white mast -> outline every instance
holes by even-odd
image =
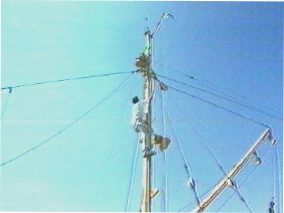
[[[142,149],[150,153],[152,152],[153,145],[151,141],[152,141],[152,97],[154,80],[153,78],[155,74],[154,73],[151,66],[152,60],[152,41],[154,37],[158,32],[162,24],[163,20],[170,17],[175,18],[170,14],[164,13],[161,18],[154,32],[152,33],[150,28],[148,25],[148,29],[145,33],[146,42],[144,54],[141,56],[145,58],[140,58],[142,65],[141,67],[137,63],[135,64],[142,69],[140,70],[144,76],[145,81],[144,86],[144,99],[149,100],[149,104],[145,106],[148,106],[144,109],[144,113],[146,116],[146,122],[150,130],[149,134],[142,132],[140,133],[142,145]],[[143,162],[143,191],[141,207],[141,212],[151,212],[151,198],[152,200],[151,194],[152,186],[151,188],[152,176],[152,154],[148,155],[144,155]]]
[[[146,117],[146,122],[150,130],[152,129],[152,109],[151,111],[152,103],[152,99],[151,99],[153,80],[151,74],[150,75],[151,69],[151,32],[150,30],[145,33],[146,41],[146,46],[144,54],[148,59],[148,64],[145,70],[144,75],[145,80],[144,87],[144,98],[145,100],[149,100],[149,104],[147,106],[144,110]],[[152,177],[151,170],[151,160],[152,156],[150,155],[143,158],[143,192],[141,210],[143,212],[151,212],[151,199],[150,195],[151,189],[151,181]],[[142,144],[145,151],[147,149],[150,153],[152,150],[152,145],[151,140],[152,136],[151,131],[149,134],[142,132],[141,131],[141,136]]]

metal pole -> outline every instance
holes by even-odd
[[[200,205],[195,208],[190,212],[203,212],[211,203],[225,188],[225,187],[229,185],[233,179],[247,163],[254,154],[255,152],[263,142],[270,138],[271,138],[271,130],[272,129],[268,128],[262,134],[250,149],[240,161],[234,167],[223,180],[221,180],[219,184],[215,187],[209,195],[201,201]]]
[[[151,74],[151,32],[147,31],[145,34],[146,39],[146,43],[145,54],[148,58],[149,60],[149,64],[144,75],[145,79],[144,90],[144,96],[145,100],[149,100],[149,103],[145,110],[147,124],[150,130],[152,130],[152,114],[151,105],[152,100],[151,96],[152,92],[152,86],[153,82]],[[151,212],[151,196],[150,198],[151,190],[151,176],[152,178],[151,169],[151,154],[150,156],[143,158],[143,195],[141,209],[142,212]],[[147,148],[151,153],[152,149],[152,145],[151,140],[152,136],[152,132],[148,134],[141,132],[142,145],[143,144],[144,145],[144,149],[146,149]]]

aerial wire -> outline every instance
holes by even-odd
[[[10,163],[11,163],[27,154],[32,151],[35,150],[41,146],[45,144],[55,138],[63,132],[70,128],[72,126],[80,120],[89,114],[94,110],[98,108],[98,107],[109,99],[115,94],[125,85],[132,79],[135,74],[134,72],[132,75],[122,82],[119,86],[103,99],[98,103],[91,108],[86,112],[71,123],[62,129],[58,132],[42,142],[37,145],[33,147],[13,158],[5,162],[0,164],[1,167]]]
[[[250,208],[250,207],[246,201],[245,199],[243,200],[248,208]],[[220,166],[220,167],[225,174],[226,174],[226,173],[222,166]],[[255,121],[258,123],[260,122]],[[173,89],[171,86],[170,87]],[[243,117],[242,114],[241,116]],[[212,152],[211,153],[214,155]],[[207,102],[207,101],[206,100],[206,102]],[[234,113],[235,115],[235,112]],[[239,113],[238,112],[238,114],[239,114]],[[249,117],[249,119],[250,119],[250,118]],[[262,124],[262,123],[261,122],[261,124]]]
[[[221,171],[222,171],[223,175],[227,176],[227,174],[224,168],[217,157],[212,150],[208,144],[204,137],[196,127],[196,126],[193,125],[193,123],[189,117],[181,108],[173,96],[169,93],[170,96],[178,108],[179,110],[189,122],[188,122],[193,130],[196,132],[200,139],[203,143],[217,164]]]
[[[221,171],[222,171],[223,175],[227,176],[227,174],[224,168],[217,157],[213,152],[212,150],[204,138],[194,125],[193,126],[192,122],[189,122],[192,129],[196,132],[200,139],[203,143],[209,152],[210,154],[214,159]],[[185,118],[189,121],[190,121],[187,115],[181,108],[177,102],[173,97],[170,92],[169,94],[170,96],[179,110],[184,116],[184,118]],[[183,209],[181,210],[179,211],[181,211],[185,210]],[[188,208],[187,206],[186,209]]]
[[[200,205],[200,196],[198,195],[197,188],[197,184],[193,176],[191,167],[187,160],[185,156],[185,154],[178,137],[176,129],[173,123],[170,115],[168,111],[166,111],[170,122],[173,128],[177,141],[177,142],[180,152],[182,155],[185,166],[185,168],[187,172],[189,178],[188,182],[189,186],[193,191],[195,196],[196,202],[197,200],[198,205]]]
[[[86,76],[73,78],[69,78],[56,80],[46,81],[34,83],[26,84],[19,85],[6,87],[2,87],[1,90],[10,89],[18,88],[23,87],[33,86],[45,84],[54,83],[62,82],[66,81],[79,80],[91,78],[100,77],[105,77],[114,75],[135,73],[137,71],[130,71],[126,72],[118,72],[102,74],[97,74]]]
[[[231,113],[243,118],[250,121],[265,127],[267,128],[271,128],[266,124],[264,123],[251,118],[245,116],[239,113],[234,111],[221,106],[217,104],[204,99],[187,92],[181,90],[171,86],[168,86],[172,89],[176,91],[192,97],[192,98],[197,99],[201,101],[209,104],[216,107],[224,110]]]
[[[235,97],[236,96],[240,96],[237,99],[242,102],[246,102],[248,103],[260,105],[268,110],[272,110],[279,113],[279,111],[271,107],[269,107],[260,102],[247,97],[243,95],[237,93],[219,85],[210,81],[197,78],[193,76],[188,76],[190,75],[185,74],[178,70],[167,65],[157,62],[157,64],[166,67],[168,67],[173,70],[176,71],[182,75],[185,76],[191,80],[194,80],[201,83],[205,86],[209,88],[209,89],[213,89],[218,92],[226,95],[232,98],[237,98]],[[234,97],[225,92],[220,90],[221,89],[222,89],[235,95],[235,96]],[[208,86],[209,83],[219,88],[220,89],[217,89],[213,87]]]
[[[251,207],[248,203],[244,196],[241,194],[240,190],[237,186],[236,184],[234,188],[240,199],[245,205],[250,212],[253,213],[254,213],[254,212]]]
[[[204,89],[191,85],[188,84],[178,80],[158,74],[156,75],[165,79],[167,79],[171,81],[179,83],[188,87],[196,89],[205,93],[207,93],[219,98],[229,101],[242,106],[256,111],[271,117],[281,121],[283,121],[283,119],[281,119],[273,115],[262,110],[248,105],[232,99],[230,98],[228,98],[218,94]]]
[[[237,93],[237,92],[229,90],[230,89],[223,87],[225,86],[220,86],[220,85],[210,81],[206,80],[199,79],[195,77],[187,75],[188,74],[182,74],[184,75],[188,78],[192,80],[198,80],[196,81],[200,82],[207,87],[213,89],[218,92],[232,97],[231,95],[227,94],[227,93],[212,87],[208,86],[208,84],[211,84],[215,86],[215,87],[219,87],[219,89],[223,89],[225,91],[230,92],[234,95],[239,97],[241,101],[249,103],[250,102],[261,106],[267,109],[268,110],[272,110],[278,113],[282,113],[280,111],[271,107],[269,107],[260,102],[253,99]]]

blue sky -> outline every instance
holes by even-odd
[[[213,92],[228,89],[258,102],[254,106],[282,119],[283,104],[283,3],[247,2],[130,2],[26,1],[2,0],[2,40],[1,87],[52,80],[116,72],[136,71],[135,60],[143,50],[145,40],[143,34],[147,26],[145,18],[149,16],[152,30],[163,13],[168,12],[175,15],[175,20],[166,20],[155,39],[153,69],[158,73]],[[1,194],[0,211],[125,211],[137,141],[137,137],[131,125],[131,97],[142,94],[143,78],[137,74],[113,97],[53,140],[13,162],[1,167]],[[166,117],[166,135],[173,140],[167,152],[169,183],[169,211],[178,211],[195,199],[193,194],[186,185],[187,177],[178,147],[178,140],[182,145],[198,186],[200,195],[215,185],[223,176],[218,166],[208,152],[199,136],[191,127],[195,127],[206,140],[226,171],[232,168],[265,129],[264,127],[180,93],[172,90],[165,93],[166,105],[171,118]],[[10,96],[1,125],[1,159],[2,163],[30,149],[59,131],[79,117],[109,94],[130,75],[124,74],[115,76],[41,85],[30,87],[15,88]],[[266,212],[273,193],[273,158],[276,149],[265,143],[259,151],[260,158],[265,156],[264,162],[240,191],[255,212]],[[164,82],[273,127],[273,133],[278,141],[282,168],[283,130],[282,122],[264,114],[160,78]],[[141,188],[141,157],[139,154],[130,211],[139,211]],[[159,134],[163,133],[161,90],[157,92],[154,108],[154,129]],[[155,157],[155,186],[163,190],[165,163],[161,153]],[[237,196],[223,208],[223,212],[248,212],[246,207]],[[216,212],[234,191],[228,187],[207,210]],[[250,163],[235,180],[240,186],[252,172],[256,165]],[[164,211],[161,194],[154,202],[154,211]],[[9,96],[8,91],[1,91],[2,112]],[[175,106],[175,99],[189,119]],[[244,100],[230,91],[230,96]],[[185,74],[201,80],[190,80]]]

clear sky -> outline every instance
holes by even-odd
[[[153,69],[159,74],[223,95],[220,90],[229,94],[231,98],[242,101],[279,118],[283,116],[283,3],[247,2],[132,2],[26,1],[2,0],[1,22],[2,28],[1,87],[115,72],[124,72],[136,70],[135,59],[144,50],[145,40],[143,35],[147,27],[146,16],[150,19],[151,29],[155,27],[164,12],[172,13],[176,20],[166,20],[155,39]],[[1,168],[1,186],[0,211],[125,211],[130,185],[137,140],[137,136],[131,125],[131,98],[136,95],[141,96],[143,89],[143,78],[137,73],[118,93],[57,137],[37,149]],[[167,152],[169,211],[178,211],[194,200],[194,194],[186,185],[187,177],[182,156],[178,147],[180,143],[198,186],[200,196],[216,184],[224,175],[204,145],[204,139],[227,172],[233,167],[266,128],[261,125],[186,95],[172,90],[165,92],[166,107],[171,119],[166,115],[166,135],[173,140]],[[35,146],[60,131],[102,100],[132,74],[112,76],[18,88],[10,94],[5,90],[1,91],[2,122],[1,127],[1,164]],[[253,212],[268,212],[268,204],[274,195],[273,188],[282,192],[283,121],[240,105],[174,82],[160,78],[166,83],[250,118],[265,123],[273,128],[273,134],[278,141],[281,173],[281,187],[274,177],[273,159],[277,149],[265,143],[259,150],[259,155],[264,161],[240,190]],[[130,211],[138,211],[141,198],[141,150],[139,149]],[[163,112],[161,91],[157,90],[154,112],[154,128],[156,133],[163,134]],[[155,175],[154,186],[164,191],[164,182],[165,163],[160,152],[154,159]],[[223,208],[221,212],[249,212],[246,206],[237,195]],[[234,192],[228,187],[207,210],[217,212]],[[241,186],[257,166],[250,162],[235,180]],[[154,200],[154,211],[164,211],[162,194]],[[195,81],[184,75],[195,76]],[[251,99],[240,97],[236,93]],[[198,129],[199,135],[192,127]]]

